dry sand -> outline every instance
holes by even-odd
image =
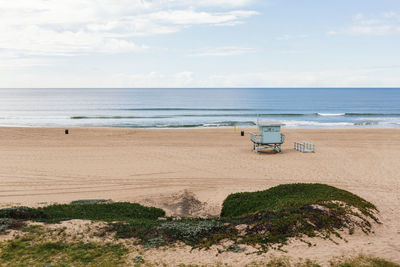
[[[360,252],[385,258],[400,263],[400,129],[283,130],[287,137],[282,153],[253,153],[247,130],[245,138],[231,129],[193,129],[159,130],[100,128],[72,128],[69,135],[64,135],[64,129],[46,128],[0,128],[0,207],[15,205],[37,206],[55,202],[64,203],[72,200],[97,198],[136,202],[166,209],[170,215],[218,215],[224,198],[232,192],[263,190],[279,184],[296,182],[325,183],[350,191],[374,203],[380,211],[381,225],[375,225],[375,233],[366,236],[361,232],[347,238],[349,242],[341,242],[337,245],[329,241],[317,240],[317,246],[309,248],[304,243],[294,242],[287,247],[289,256],[316,259],[325,262],[333,256],[352,255]],[[196,251],[190,252],[184,249],[172,251],[147,252],[146,256],[155,260],[160,257],[173,264],[182,263],[200,263],[227,262],[240,266],[247,262],[261,259],[270,255],[246,256],[242,254],[224,253],[216,257],[214,251]],[[293,150],[293,141],[310,141],[316,145],[316,153],[301,153]]]

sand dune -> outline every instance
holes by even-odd
[[[72,128],[69,135],[64,135],[63,129],[47,128],[0,128],[0,206],[23,205],[35,206],[56,202],[67,202],[79,199],[98,198],[137,202],[164,208],[169,214],[215,216],[219,214],[222,200],[231,192],[263,190],[282,183],[305,182],[326,183],[355,193],[377,205],[381,212],[380,217],[383,224],[375,226],[375,233],[368,236],[357,233],[338,245],[328,241],[319,241],[316,247],[309,248],[303,243],[295,242],[288,247],[288,255],[321,259],[346,253],[364,252],[400,263],[400,180],[400,130],[390,129],[284,130],[287,137],[282,153],[254,153],[248,135],[242,137],[231,129],[150,130],[138,129],[91,128]],[[316,153],[305,154],[292,150],[293,141],[312,141],[316,146]],[[197,252],[200,259],[209,252]],[[213,256],[207,261],[222,261]],[[232,255],[232,262],[238,256]]]

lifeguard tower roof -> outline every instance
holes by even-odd
[[[284,126],[285,124],[279,122],[273,121],[261,121],[256,124],[259,126]]]

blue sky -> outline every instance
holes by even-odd
[[[400,87],[400,0],[186,0],[147,1],[143,0],[14,0],[0,2],[0,87],[382,87]]]

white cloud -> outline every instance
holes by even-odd
[[[286,41],[296,39],[303,39],[308,37],[309,36],[305,34],[295,35],[286,34],[279,36],[275,38],[276,40],[281,41]]]
[[[354,16],[354,20],[361,20],[363,18],[363,14],[361,13],[359,13]]]
[[[400,34],[400,16],[398,13],[390,11],[391,12],[387,12],[373,16],[366,16],[363,14],[356,14],[354,17],[353,24],[342,30],[331,31],[326,34],[331,35],[337,34],[360,35],[372,35],[379,36]]]
[[[276,40],[282,41],[283,40],[287,41],[285,40],[289,40],[293,37],[288,34],[286,34],[281,36],[276,37]]]
[[[229,8],[242,7],[247,6],[257,1],[254,0],[171,0],[167,1],[170,5],[181,6],[191,6],[210,7]]]
[[[20,69],[32,67],[36,67],[41,66],[41,67],[45,66],[49,66],[53,63],[52,62],[48,60],[40,60],[32,58],[17,58],[13,56],[9,56],[11,57],[2,57],[2,59],[0,62],[0,71],[20,70]],[[1,83],[1,78],[0,81]]]
[[[192,25],[204,24],[217,26],[242,23],[244,19],[259,13],[255,11],[237,9],[248,5],[252,0],[202,0],[195,1],[173,0],[157,1],[135,0],[70,0],[66,1],[52,0],[14,0],[12,1],[0,1],[0,54],[13,52],[16,55],[63,56],[97,52],[98,53],[112,53],[141,51],[148,47],[133,39],[139,36],[174,33]],[[219,11],[204,11],[208,8],[218,8]]]
[[[260,72],[245,73],[223,74],[213,75],[203,82],[202,86],[207,87],[368,87],[375,86],[392,87],[397,86],[400,82],[400,78],[394,71],[394,74],[385,74],[389,69],[397,71],[398,67],[384,67],[353,69],[336,69],[312,71],[282,71]]]
[[[8,29],[0,28],[1,35],[0,36],[0,49],[17,54],[29,55],[58,56],[66,56],[84,53],[99,52],[111,53],[118,52],[127,52],[141,50],[146,48],[146,46],[136,44],[132,41],[122,39],[110,38],[104,38],[103,36],[81,30],[75,32],[73,31],[65,31],[61,32],[48,29],[34,25],[31,25],[17,31],[10,28]]]
[[[285,50],[279,51],[283,54],[307,54],[312,52],[308,50],[300,50],[292,49],[290,50]]]
[[[208,56],[232,56],[241,55],[247,53],[253,52],[257,51],[253,48],[243,47],[219,47],[215,48],[206,48],[200,49],[189,56],[199,57]]]
[[[400,85],[400,76],[398,75],[399,65],[346,69],[333,69],[301,71],[282,71],[278,70],[259,72],[245,72],[212,74],[208,76],[199,75],[190,71],[183,71],[175,73],[150,72],[148,73],[125,73],[107,74],[99,75],[87,73],[72,74],[64,73],[48,76],[42,73],[34,74],[26,72],[22,72],[17,80],[7,75],[7,69],[2,70],[0,63],[0,84],[4,87],[33,87],[31,86],[47,88],[62,87],[80,88],[84,87],[133,88],[170,87],[180,88],[197,87],[207,87],[211,88],[220,87],[394,87]]]
[[[350,27],[347,31],[348,34],[355,35],[375,35],[379,36],[396,34],[400,34],[400,26],[384,25],[379,25],[375,26],[354,26]]]
[[[105,84],[110,85],[107,87],[129,87],[136,88],[175,87],[183,87],[190,86],[193,79],[193,73],[189,71],[183,71],[178,73],[168,75],[157,72],[144,73],[136,74],[129,74],[125,73],[112,75],[104,78],[101,82],[104,85],[99,85],[103,88]],[[115,85],[117,80],[117,86]]]
[[[385,18],[392,18],[398,16],[396,12],[390,11],[388,12],[384,12],[383,15]]]
[[[22,72],[19,76],[18,80],[12,78],[12,76],[3,75],[9,68],[4,68],[5,72],[0,75],[0,83],[2,87],[19,88],[31,88],[32,86],[42,88],[66,87],[73,88],[80,88],[84,87],[91,88],[124,88],[136,88],[185,87],[190,87],[194,85],[194,74],[189,71],[184,71],[176,73],[168,74],[158,72],[140,73],[122,73],[98,75],[87,73],[77,73],[73,74],[67,73],[60,73],[48,76],[46,74]],[[3,70],[1,63],[0,65],[0,71]]]
[[[176,10],[174,11],[164,11],[153,13],[149,15],[150,20],[154,21],[158,21],[166,23],[182,25],[205,24],[217,24],[233,22],[239,19],[246,18],[259,13],[255,11],[244,11],[242,10],[218,13],[200,12],[192,10]]]

